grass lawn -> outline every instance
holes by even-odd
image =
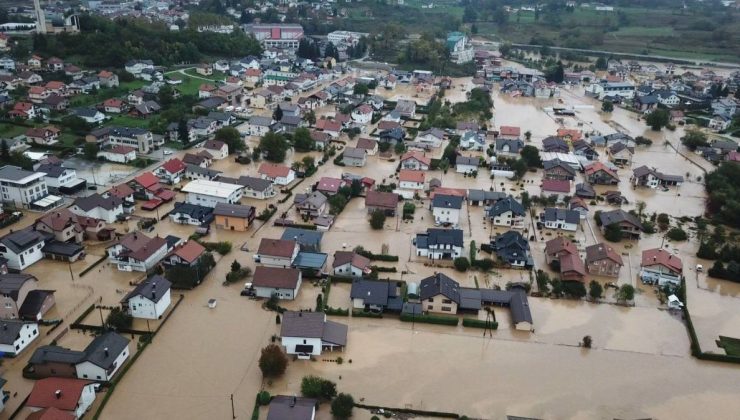
[[[189,69],[184,71],[185,73],[192,76],[197,79],[198,78],[208,79],[214,81],[214,82],[218,81],[222,81],[226,78],[226,74],[222,72],[218,71],[214,71],[211,76],[204,76],[197,73],[195,69]],[[171,78],[174,74],[170,74]]]
[[[79,139],[80,137],[72,133],[64,131],[63,130],[59,137],[60,142],[68,146],[75,146],[75,141]]]
[[[94,105],[102,102],[109,98],[118,97],[122,97],[126,95],[131,91],[138,89],[146,85],[146,82],[140,80],[136,80],[131,82],[122,83],[116,88],[102,88],[93,94],[82,94],[75,97],[70,100],[70,107],[82,107]]]
[[[725,350],[725,353],[730,356],[736,356],[740,357],[740,339],[723,336],[719,336],[719,340],[717,340],[717,345]]]
[[[25,127],[11,124],[4,123],[0,123],[0,137],[5,138],[12,138],[25,133],[28,128],[29,127]]]
[[[652,37],[657,36],[673,36],[676,34],[673,28],[666,26],[649,27],[633,26],[623,27],[614,32],[610,32],[609,35],[612,36],[644,37],[648,36]]]
[[[119,126],[141,128],[148,128],[149,124],[149,119],[145,119],[133,117],[126,115],[115,115],[103,125],[108,126]]]
[[[208,83],[204,80],[198,79],[185,75],[179,73],[169,74],[169,78],[176,80],[182,80],[182,83],[177,85],[173,85],[174,88],[178,90],[181,94],[186,95],[193,95],[197,96],[199,88],[201,84]]]

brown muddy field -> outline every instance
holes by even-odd
[[[548,418],[733,418],[740,408],[739,367],[697,361],[691,357],[684,322],[661,305],[651,287],[642,286],[637,278],[641,249],[661,246],[662,235],[646,235],[639,241],[613,245],[626,261],[619,278],[597,280],[638,286],[634,307],[617,306],[609,288],[602,304],[530,297],[535,333],[512,331],[507,310],[495,310],[500,329],[485,339],[479,329],[401,323],[397,319],[333,318],[349,324],[348,348],[341,355],[346,363],[292,361],[284,378],[270,384],[262,381],[258,365],[259,352],[279,330],[273,313],[262,309],[260,302],[239,296],[241,285],[221,285],[233,259],[254,269],[252,254],[262,238],[278,238],[284,230],[258,221],[246,234],[213,229],[206,241],[229,240],[235,245],[197,290],[187,291],[181,305],[117,387],[103,413],[105,419],[156,418],[175,417],[184,419],[229,418],[232,394],[237,418],[250,417],[256,393],[264,387],[274,393],[299,393],[301,377],[312,372],[336,381],[340,390],[367,404],[456,412],[477,418],[498,419],[507,414]],[[630,167],[621,168],[619,189],[628,199],[627,211],[639,200],[647,203],[647,212],[665,212],[675,217],[701,215],[704,203],[703,170],[712,166],[694,155],[691,162],[664,143],[678,144],[684,130],[652,132],[633,114],[617,108],[609,117],[598,112],[599,103],[583,96],[582,88],[562,89],[562,103],[576,107],[576,118],[565,118],[562,125],[544,109],[558,102],[553,99],[514,98],[494,92],[494,125],[516,125],[531,132],[534,146],[561,127],[608,133],[621,130],[653,139],[652,147],[639,147],[631,167],[648,164],[669,173],[688,175],[688,182],[668,192],[629,187]],[[530,281],[526,271],[502,270],[491,273],[458,273],[446,266],[431,267],[413,255],[412,237],[433,225],[428,199],[418,200],[413,222],[388,217],[384,231],[371,231],[362,198],[353,198],[322,241],[322,252],[331,253],[358,246],[399,256],[395,278],[416,282],[436,271],[446,273],[465,286],[504,287],[508,281]],[[80,279],[79,272],[105,253],[105,243],[89,247],[87,260],[72,264],[43,261],[27,270],[40,278],[39,287],[56,289],[57,305],[52,313],[70,322],[97,298],[105,305],[115,305],[141,274],[119,272],[105,262]],[[695,257],[696,239],[664,245],[684,260],[692,318],[704,350],[721,352],[713,342],[719,334],[740,337],[739,285],[710,279],[690,269],[700,262]],[[445,187],[492,189],[518,195],[523,191],[539,195],[541,173],[528,173],[523,181],[490,180],[485,172],[469,179],[451,172],[429,171],[426,179],[439,178]],[[298,193],[325,176],[339,177],[345,171],[392,183],[399,157],[391,161],[372,156],[364,168],[342,168],[329,161],[293,191]],[[494,229],[483,219],[483,207],[464,207],[460,223],[466,242],[484,243],[504,229]],[[19,376],[31,351],[2,365],[3,374],[22,397],[33,384]],[[290,309],[313,309],[319,289],[306,280],[297,300],[283,304]],[[240,165],[228,158],[212,166],[230,176],[256,175],[259,163]],[[574,235],[581,248],[604,240],[590,217]],[[432,94],[404,86],[392,91],[377,91],[390,99],[405,97],[424,102]],[[188,237],[195,229],[163,220],[156,225],[156,234]],[[349,285],[334,284],[328,301],[332,307],[349,307]],[[243,199],[259,211],[272,203],[295,220],[292,200],[278,205],[279,194],[270,200]],[[537,266],[544,269],[543,243],[559,233],[540,231],[531,245]],[[445,99],[462,100],[473,83],[468,78],[455,80]],[[577,348],[584,334],[593,336],[593,350]],[[289,152],[285,164],[301,160],[306,154]],[[115,226],[122,233],[136,228],[134,221]],[[71,336],[60,344],[74,346],[80,337]],[[331,418],[325,406],[318,413],[319,420]],[[594,205],[589,211],[613,209],[607,205]],[[217,307],[209,310],[206,301],[217,298]],[[354,418],[369,419],[369,412],[359,411]],[[158,210],[162,216],[173,206],[169,203]],[[33,222],[31,214],[14,228]],[[54,335],[37,340],[39,344],[48,344]],[[10,398],[9,407],[20,404],[19,398]],[[351,147],[356,141],[341,137]],[[328,107],[316,114],[335,112]],[[86,321],[95,322],[94,312]],[[442,149],[430,152],[438,157]]]

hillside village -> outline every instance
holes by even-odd
[[[564,68],[559,82],[497,50],[474,48],[465,34],[451,31],[445,41],[454,62],[475,64],[475,76],[452,78],[426,70],[373,69],[347,58],[367,34],[337,30],[327,36],[340,53],[313,60],[297,57],[304,29],[296,24],[248,24],[243,29],[261,42],[262,54],[172,67],[143,58],[126,62],[124,68],[83,68],[72,60],[35,54],[23,61],[0,57],[0,180],[2,187],[0,290],[6,304],[1,309],[3,415],[30,418],[124,417],[134,403],[153,419],[168,413],[235,413],[269,419],[330,417],[320,395],[295,396],[310,375],[334,380],[342,395],[353,394],[357,412],[396,407],[477,417],[500,413],[475,392],[455,403],[423,385],[390,384],[387,379],[406,367],[412,375],[429,368],[423,348],[448,350],[460,365],[440,368],[430,379],[446,381],[455,373],[464,387],[477,388],[481,334],[516,355],[516,345],[553,347],[558,355],[590,351],[609,356],[611,351],[676,359],[682,373],[731,391],[737,380],[694,364],[689,353],[738,357],[720,343],[740,336],[734,300],[740,292],[736,258],[696,256],[700,246],[738,245],[734,230],[708,226],[706,176],[740,161],[737,141],[740,71],[605,59],[603,69]],[[272,344],[288,363],[279,374],[263,379],[254,362]],[[204,380],[203,400],[185,402],[175,397],[188,382]],[[172,371],[216,371],[222,383]],[[679,378],[662,372],[646,374],[646,382]],[[525,415],[547,417],[541,408],[521,407]],[[597,390],[608,397],[619,385],[603,384]],[[689,320],[687,305],[716,310],[695,310]],[[573,413],[561,407],[556,414],[569,418]],[[14,41],[0,32],[1,46]],[[591,390],[588,379],[577,390]]]

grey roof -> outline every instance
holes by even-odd
[[[100,193],[95,193],[87,197],[82,197],[78,198],[74,201],[74,205],[78,206],[82,210],[86,212],[99,207],[107,210],[111,210],[123,204],[123,200],[115,196],[103,197]]]
[[[461,196],[457,196],[440,194],[436,194],[432,201],[432,207],[436,208],[457,209],[462,209],[462,204],[463,199]]]
[[[12,181],[18,181],[23,179],[34,174],[35,172],[25,170],[19,167],[10,165],[7,165],[0,168],[0,179],[6,179]]]
[[[294,201],[298,206],[306,205],[309,204],[317,208],[321,207],[323,205],[327,202],[327,197],[319,191],[314,191],[309,194],[296,194]]]
[[[60,165],[47,163],[46,164],[42,164],[37,167],[37,172],[41,172],[45,173],[47,177],[51,177],[56,178],[63,175],[67,169]]]
[[[109,134],[114,136],[121,137],[131,138],[149,133],[149,131],[145,129],[141,128],[133,127],[110,127]]]
[[[507,197],[506,193],[502,192],[490,191],[475,189],[468,189],[468,200],[472,201],[476,201],[491,200],[495,201],[503,199]]]
[[[508,231],[504,233],[496,236],[492,244],[497,255],[507,261],[514,259],[520,260],[526,258],[529,250],[529,245],[526,239],[517,231]]]
[[[203,175],[214,178],[223,172],[217,170],[206,168],[196,165],[190,164],[186,164],[186,172]]]
[[[30,364],[59,363],[72,364],[76,364],[82,361],[85,355],[84,351],[73,350],[58,346],[52,345],[45,346],[41,346],[35,350],[29,361]]]
[[[426,239],[428,245],[449,245],[463,247],[463,231],[459,229],[447,229],[431,228],[427,230]]]
[[[0,323],[0,344],[12,345],[19,336],[21,329],[25,324],[29,324],[31,322],[27,322],[18,320],[2,320]]]
[[[12,251],[17,254],[32,247],[46,239],[41,233],[34,231],[30,226],[28,228],[14,232],[9,233],[0,239],[0,242]]]
[[[521,203],[520,203],[511,196],[505,198],[498,201],[489,209],[488,213],[488,217],[495,217],[511,210],[513,214],[522,216],[525,214],[525,210]]]
[[[643,229],[642,223],[640,221],[637,217],[620,209],[615,209],[617,210],[608,211],[600,213],[600,220],[603,226],[608,226],[616,223],[620,223],[625,221],[636,226],[641,230]]]
[[[174,208],[171,214],[187,214],[191,218],[199,220],[202,222],[209,221],[213,218],[213,208],[184,202],[178,202],[174,204]]]
[[[524,142],[520,139],[497,138],[495,143],[495,147],[497,151],[501,151],[505,146],[509,146],[509,153],[519,153],[524,146]]]
[[[580,197],[591,198],[595,197],[596,193],[592,185],[587,183],[580,183],[576,185],[575,190],[575,194]]]
[[[455,164],[458,165],[471,165],[478,166],[480,162],[480,158],[478,157],[468,157],[460,155],[459,154],[456,158]]]
[[[318,231],[291,227],[287,227],[281,237],[284,240],[295,240],[301,247],[306,246],[319,247],[324,233]]]
[[[324,266],[328,258],[328,254],[324,253],[317,252],[299,251],[292,263],[294,267],[301,269],[312,269],[321,270]]]
[[[272,183],[268,180],[255,177],[245,176],[240,176],[236,183],[252,190],[257,191],[264,191],[271,187]]]
[[[161,275],[155,275],[142,281],[120,301],[123,302],[127,302],[132,298],[136,296],[142,296],[156,303],[170,290],[172,283]]]
[[[272,123],[272,118],[270,117],[258,116],[252,116],[249,120],[249,124],[253,125],[269,127]]]
[[[568,164],[556,158],[556,159],[549,160],[543,162],[543,167],[545,171],[557,167],[563,168],[567,172],[571,175],[575,175],[575,169]]]
[[[11,273],[0,275],[0,295],[9,296],[14,300],[18,300],[18,293],[21,287],[28,281],[33,281],[38,280],[34,276],[27,274],[19,273],[17,274]]]
[[[352,147],[346,147],[343,153],[344,158],[363,159],[366,155],[366,150],[364,149]]]
[[[398,302],[398,299],[390,299],[398,296],[397,289],[395,281],[380,281],[360,279],[353,279],[350,295],[350,299],[363,299],[364,303],[372,305],[380,305],[385,307],[389,306],[389,302]]]
[[[216,205],[214,209],[214,215],[229,216],[235,217],[248,218],[255,213],[255,208],[252,206],[219,202]]]
[[[422,301],[434,296],[441,294],[454,302],[459,303],[460,301],[459,283],[442,273],[436,273],[435,275],[422,279],[420,283],[419,292],[419,296]]]
[[[267,420],[313,420],[315,406],[319,403],[316,399],[301,397],[279,395],[273,397],[269,405]]]
[[[481,290],[472,288],[460,288],[459,291],[460,296],[459,307],[460,309],[477,310],[481,308]]]
[[[545,138],[542,142],[544,151],[563,151],[567,152],[569,149],[568,143],[563,139],[559,137],[553,136]]]
[[[76,255],[85,250],[84,246],[73,242],[64,242],[58,241],[53,238],[53,235],[49,235],[46,239],[45,245],[43,246],[42,251],[44,254],[48,254],[69,257]]]
[[[325,320],[326,315],[321,312],[298,312],[288,311],[283,314],[281,330],[281,337],[293,337],[320,338],[325,341],[338,345],[346,345],[347,337],[347,326],[342,324]]]
[[[542,221],[554,221],[563,220],[567,223],[578,224],[580,220],[580,213],[574,210],[570,210],[559,208],[545,208],[542,217]]]
[[[106,370],[113,366],[116,359],[120,354],[129,344],[129,340],[114,332],[109,332],[96,337],[85,349],[85,360]]]
[[[100,112],[93,108],[75,108],[71,110],[74,114],[80,117],[87,117],[92,118],[96,116],[96,115]]]
[[[29,291],[18,311],[21,319],[36,320],[38,315],[42,310],[47,297],[53,296],[54,292],[53,290],[41,290],[38,289]]]
[[[301,124],[302,120],[303,119],[299,116],[289,115],[285,115],[281,118],[280,123],[284,125],[297,126]]]

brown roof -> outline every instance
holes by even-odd
[[[547,179],[542,181],[541,187],[543,191],[561,192],[566,193],[570,192],[570,181],[566,180]]]
[[[383,120],[378,123],[378,130],[387,130],[395,128],[402,127],[401,126],[398,122],[392,121]]]
[[[604,259],[608,259],[613,261],[621,266],[624,264],[621,257],[612,247],[608,245],[603,243],[599,243],[586,247],[586,259],[585,257],[586,264],[590,264],[592,262],[599,261]]]
[[[369,268],[371,263],[369,259],[365,257],[354,252],[348,251],[336,251],[334,255],[334,260],[332,266],[334,268],[349,263],[354,267],[364,270],[367,268]]]
[[[521,132],[521,131],[520,127],[512,126],[500,126],[499,133],[499,135],[504,136],[510,136],[519,137]]]
[[[656,248],[643,251],[641,265],[644,267],[656,265],[661,265],[677,273],[682,273],[682,262],[680,258],[660,248]]]
[[[409,151],[404,154],[401,158],[401,162],[402,162],[409,159],[414,159],[428,166],[429,165],[431,164],[431,158],[426,156],[422,153],[417,151]]]
[[[290,171],[290,168],[284,165],[277,164],[273,163],[262,163],[259,168],[258,173],[263,174],[271,178],[283,177],[287,177]]]
[[[391,209],[395,209],[398,203],[399,199],[397,194],[388,192],[368,191],[366,195],[365,202],[366,207],[383,207]]]
[[[358,139],[356,147],[361,149],[370,150],[374,149],[377,145],[377,141],[371,139],[365,138],[362,138]]]
[[[120,184],[120,185],[110,188],[108,192],[112,195],[123,199],[124,198],[129,196],[134,193],[134,190],[126,184]]]
[[[587,176],[595,173],[599,171],[603,171],[605,172],[614,178],[618,178],[614,172],[601,162],[597,161],[584,168],[585,173]]]
[[[178,256],[189,263],[195,262],[206,250],[201,244],[193,240],[188,240],[186,243],[176,248],[171,254]]]
[[[150,257],[164,246],[166,246],[167,243],[165,239],[158,236],[153,237],[136,250],[128,254],[130,257],[140,261],[144,261]]]
[[[92,381],[70,378],[49,377],[36,381],[26,403],[27,406],[43,408],[52,407],[67,411],[74,411],[76,408],[83,390],[85,386],[93,383]],[[56,391],[61,391],[57,398]]]
[[[43,409],[29,414],[26,418],[26,420],[75,420],[76,418],[74,415],[66,411],[63,411],[53,407]]]
[[[546,254],[551,255],[559,254],[564,251],[569,254],[578,255],[577,247],[568,239],[563,237],[559,237],[554,239],[553,239],[546,242],[545,250]]]
[[[338,192],[344,183],[345,182],[341,179],[329,177],[322,177],[319,181],[317,185],[317,191],[335,192],[334,193]]]
[[[258,250],[258,254],[262,255],[284,257],[288,258],[292,257],[296,246],[296,241],[292,240],[273,239],[263,238],[260,243]]]
[[[569,272],[575,272],[583,278],[586,276],[586,271],[583,262],[577,254],[566,254],[559,257],[560,266],[560,271],[562,275]]]
[[[252,283],[254,287],[262,287],[286,289],[296,289],[300,278],[300,270],[291,268],[290,269],[273,267],[257,266],[254,272]]]
[[[75,230],[79,232],[83,231],[83,226],[96,226],[101,220],[84,216],[79,216],[65,208],[52,211],[37,219],[36,223],[41,223],[50,227],[55,232],[63,230],[71,224],[75,226]]]

